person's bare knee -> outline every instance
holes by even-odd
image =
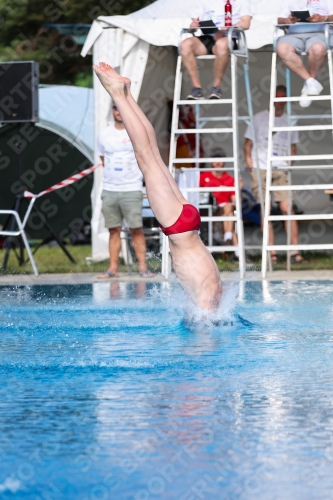
[[[277,52],[281,59],[285,59],[286,58],[292,54],[296,54],[296,51],[294,47],[288,43],[286,42],[282,42],[277,45]]]
[[[326,50],[325,46],[320,43],[315,43],[309,48],[308,55],[312,57],[313,58],[319,59],[323,59],[326,55]]]
[[[185,39],[181,44],[180,51],[182,57],[188,57],[188,56],[193,54],[194,56],[194,50],[192,40],[191,38],[187,38],[189,39]]]
[[[116,227],[114,228],[109,228],[109,231],[110,237],[120,235],[121,229],[121,227]]]
[[[145,176],[145,172],[150,166],[154,166],[156,162],[156,160],[150,145],[148,146],[144,146],[139,150],[135,149],[135,156],[140,169],[143,173]]]
[[[130,230],[132,237],[140,236],[142,235],[143,237],[143,230],[140,226],[139,228],[130,228]]]
[[[232,216],[234,211],[234,206],[230,203],[226,203],[223,208],[223,215],[228,216]]]
[[[217,56],[218,57],[223,57],[228,56],[229,52],[228,46],[228,42],[227,38],[222,38],[218,40],[217,40],[212,50],[213,54]]]
[[[203,55],[207,54],[207,50],[203,44],[196,37],[192,37],[184,40],[181,44],[180,50],[182,58],[186,58],[192,55],[195,56]]]

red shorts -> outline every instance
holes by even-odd
[[[171,235],[200,229],[201,220],[200,215],[197,209],[193,205],[189,204],[185,204],[179,217],[175,223],[167,228],[160,227],[165,235],[167,236]]]

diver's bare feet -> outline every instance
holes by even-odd
[[[119,91],[126,94],[129,88],[131,83],[129,79],[120,75],[109,65],[103,62],[98,65],[94,65],[93,68],[96,74],[100,80],[105,89],[110,93],[116,93]]]
[[[101,68],[103,68],[103,70],[110,74],[112,74],[116,77],[123,79],[127,87],[130,87],[131,83],[130,79],[121,75],[112,67],[108,64],[103,62],[101,62],[100,65]]]

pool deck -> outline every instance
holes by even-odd
[[[159,274],[152,278],[148,279],[142,278],[136,273],[129,274],[120,272],[118,278],[104,279],[98,279],[98,273],[70,273],[68,274],[41,274],[38,278],[31,274],[7,275],[0,275],[0,286],[40,285],[65,284],[75,285],[76,284],[84,284],[103,283],[112,281],[135,282],[143,281],[156,282],[162,282],[166,280]],[[267,274],[267,281],[283,281],[287,280],[291,281],[304,280],[333,280],[333,271],[325,270],[319,270],[301,271],[275,271]],[[222,272],[221,277],[222,281],[237,281],[240,275],[236,272]],[[261,281],[262,279],[260,271],[247,271],[245,281]]]

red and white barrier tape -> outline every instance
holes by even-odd
[[[36,195],[28,191],[24,191],[24,197],[29,198],[37,198],[56,190],[71,184],[83,178],[88,175],[100,166],[103,165],[100,163],[82,171],[62,181],[43,191]]]

